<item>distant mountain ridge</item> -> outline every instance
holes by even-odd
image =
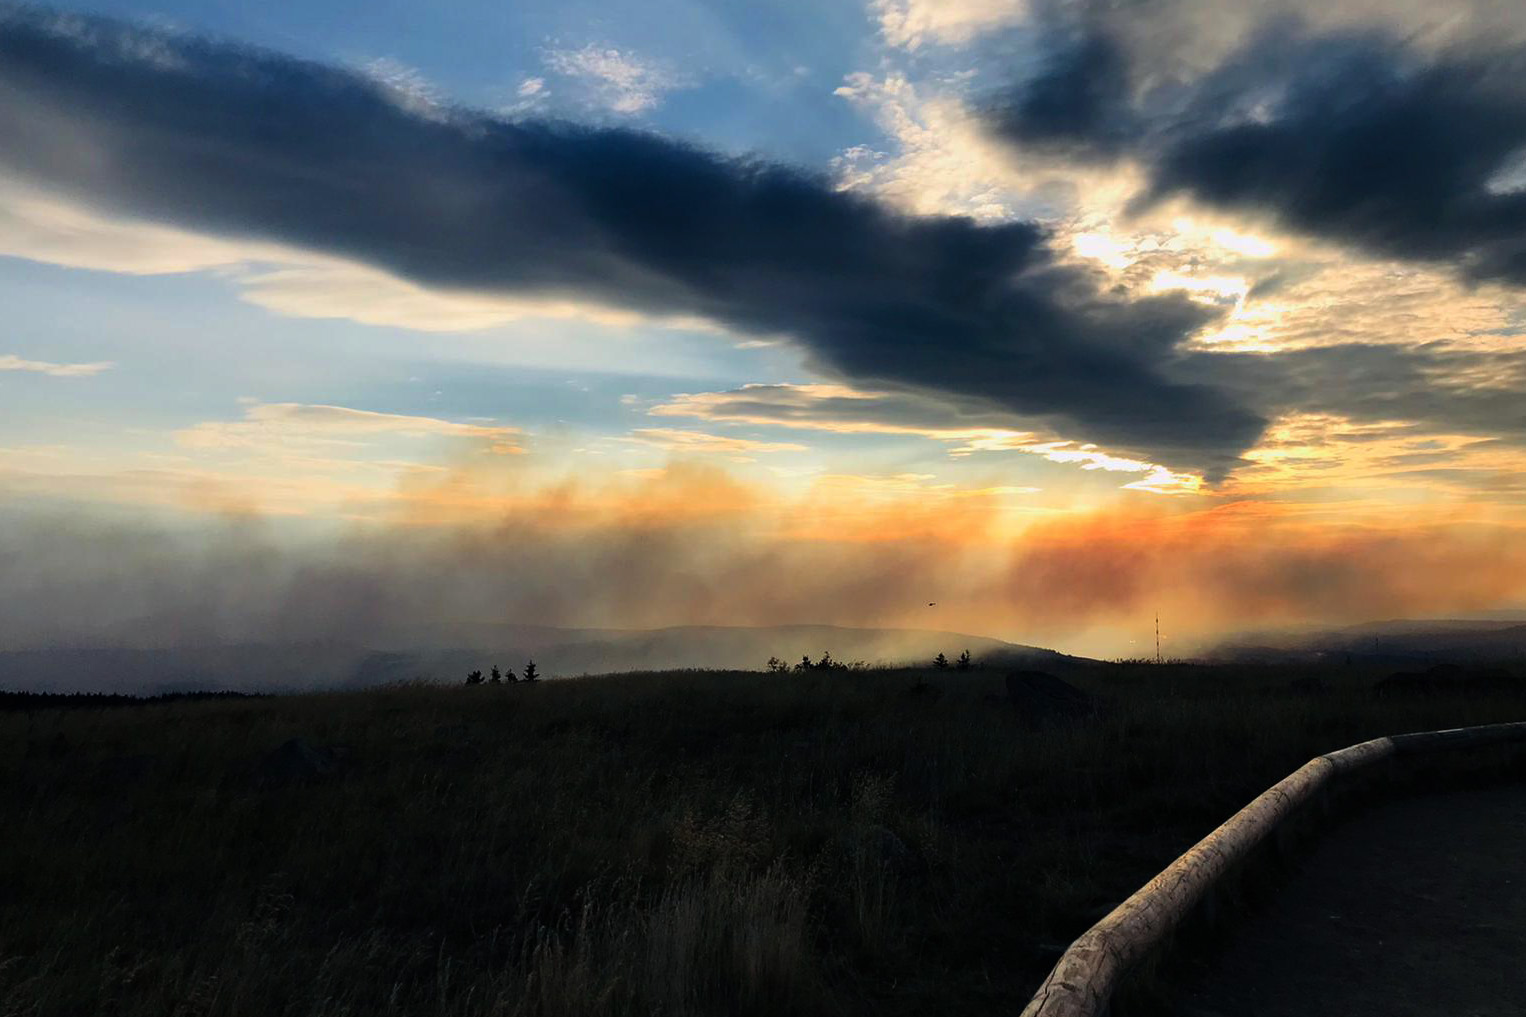
[[[1526,659],[1526,618],[1400,619],[1365,623],[1341,628],[1253,633],[1225,641],[1203,655],[1210,660],[1232,662],[1274,662],[1305,660],[1327,660],[1333,657],[1423,662],[1496,662]]]
[[[404,635],[378,640],[376,645],[318,644],[153,648],[87,647],[0,651],[0,689],[15,691],[69,691],[144,694],[221,690],[284,691],[366,687],[407,680],[461,681],[468,671],[498,666],[520,670],[530,658],[547,677],[623,671],[678,669],[761,670],[770,656],[790,662],[830,652],[834,659],[888,665],[927,664],[940,652],[952,659],[967,648],[974,658],[1004,665],[1037,667],[1084,660],[1049,650],[956,632],[805,625],[763,627],[687,626],[650,630],[562,629],[539,626],[467,624],[428,637]]]

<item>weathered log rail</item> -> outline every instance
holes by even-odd
[[[1526,722],[1388,736],[1364,742],[1314,758],[1252,801],[1175,861],[1086,932],[1067,949],[1023,1012],[1021,1017],[1102,1017],[1107,1014],[1124,979],[1144,961],[1160,951],[1180,925],[1202,904],[1221,879],[1281,830],[1293,814],[1340,783],[1393,766],[1397,758],[1526,742]]]

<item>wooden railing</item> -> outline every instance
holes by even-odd
[[[1126,975],[1146,958],[1157,952],[1224,876],[1270,838],[1302,806],[1349,775],[1382,767],[1397,756],[1526,741],[1526,722],[1389,736],[1369,741],[1316,757],[1253,800],[1079,937],[1062,956],[1037,993],[1022,1012],[1022,1017],[1101,1017],[1106,1014]]]

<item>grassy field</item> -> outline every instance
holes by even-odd
[[[917,672],[642,674],[507,686],[397,688],[359,693],[0,713],[0,1015],[265,1015],[989,1014],[1017,1009],[1068,941],[1249,798],[1311,756],[1373,735],[1526,718],[1526,685],[1376,697],[1363,670],[1331,669],[1321,689],[1289,688],[1305,672],[1118,665],[1067,676],[1102,697],[1102,718],[1063,729],[1028,731],[1001,698],[1001,671],[936,672],[917,693]],[[333,768],[307,780],[274,764],[270,753],[292,737],[335,752]]]

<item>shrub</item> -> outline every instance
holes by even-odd
[[[820,659],[815,661],[811,660],[808,655],[804,656],[799,664],[795,665],[794,670],[798,672],[803,671],[846,671],[851,669],[860,670],[864,669],[866,665],[860,661],[850,665],[832,658],[829,651],[825,651]],[[781,661],[780,668],[784,669]]]

